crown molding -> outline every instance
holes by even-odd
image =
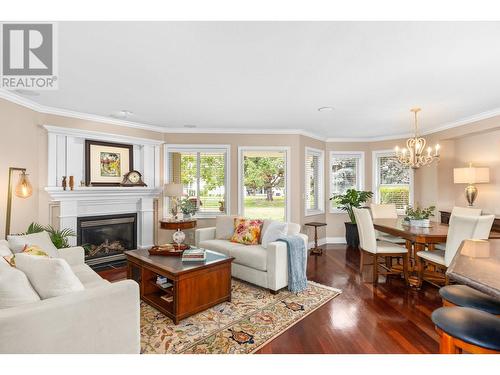
[[[228,134],[283,135],[300,135],[328,143],[355,142],[375,142],[400,139],[411,137],[412,133],[405,133],[392,135],[369,137],[324,137],[304,129],[248,129],[226,128],[172,128],[122,120],[104,116],[79,112],[70,110],[47,106],[38,103],[4,89],[0,89],[0,98],[33,110],[40,113],[67,117],[90,121],[98,122],[131,128],[139,129],[166,134],[177,134],[181,133],[190,134]],[[500,107],[492,110],[483,112],[454,121],[443,124],[433,129],[422,132],[421,135],[429,135],[497,116],[500,116]]]
[[[165,128],[160,126],[151,125],[112,118],[113,117],[108,117],[99,115],[91,114],[53,107],[43,105],[13,93],[4,89],[0,89],[0,97],[11,102],[33,110],[40,113],[80,119],[82,120],[91,121],[132,128],[151,131],[160,133],[164,133]]]

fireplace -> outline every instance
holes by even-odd
[[[137,213],[131,213],[129,214],[106,215],[77,217],[77,244],[85,248],[85,260],[87,264],[94,265],[126,259],[123,251],[137,249]]]

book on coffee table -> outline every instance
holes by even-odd
[[[205,249],[194,248],[194,249],[185,250],[182,255],[182,260],[183,262],[196,261],[205,261],[206,259],[206,253]]]

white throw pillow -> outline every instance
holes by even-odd
[[[0,243],[0,257],[8,256],[12,255],[12,253],[10,249],[5,243],[1,242]]]
[[[13,253],[18,253],[22,251],[26,245],[35,245],[39,247],[47,253],[51,257],[55,258],[59,257],[57,249],[51,241],[49,233],[45,231],[26,235],[10,235],[7,237],[9,246]]]
[[[7,262],[0,258],[0,309],[9,308],[24,304],[40,301],[40,298],[31,285],[26,276],[22,271],[10,266]]]
[[[237,218],[237,215],[222,215],[216,217],[216,239],[226,240],[230,240],[233,235],[234,231],[234,219]]]
[[[287,232],[287,223],[272,221],[267,226],[266,231],[262,234],[261,241],[262,246],[267,249],[268,244],[277,240],[278,238],[286,236]]]
[[[41,299],[45,299],[62,295],[78,291],[84,290],[84,286],[74,273],[68,263],[63,259],[42,257],[19,253],[15,257],[16,264],[16,268],[24,272],[34,288],[38,293]]]

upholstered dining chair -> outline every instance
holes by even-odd
[[[398,217],[396,206],[395,204],[375,204],[370,204],[370,209],[373,219],[397,219]],[[383,233],[379,231],[376,231],[376,235],[378,240],[399,244],[405,244],[406,240],[402,238]]]
[[[417,263],[417,267],[419,275],[419,285],[424,281],[424,274],[425,266],[429,263],[439,268],[446,270],[451,263],[462,242],[467,239],[481,239],[488,238],[494,219],[494,215],[471,216],[451,215],[445,250],[436,249],[432,251],[420,251],[416,253]],[[445,285],[448,285],[448,279],[445,275]]]
[[[454,206],[451,212],[450,218],[455,215],[464,216],[471,216],[476,217],[481,215],[482,213],[482,209],[478,208],[464,207]],[[435,249],[441,250],[445,251],[445,244],[435,244]]]
[[[387,275],[396,274],[401,276],[401,272],[394,272],[383,264],[379,264],[379,258],[394,257],[403,257],[403,271],[402,273],[406,281],[408,280],[408,252],[406,248],[386,241],[377,241],[372,219],[369,210],[354,208],[354,214],[356,219],[360,242],[360,270],[361,278],[364,265],[364,255],[367,254],[371,255],[373,259],[373,283],[378,284],[379,266],[386,270],[380,274]]]

